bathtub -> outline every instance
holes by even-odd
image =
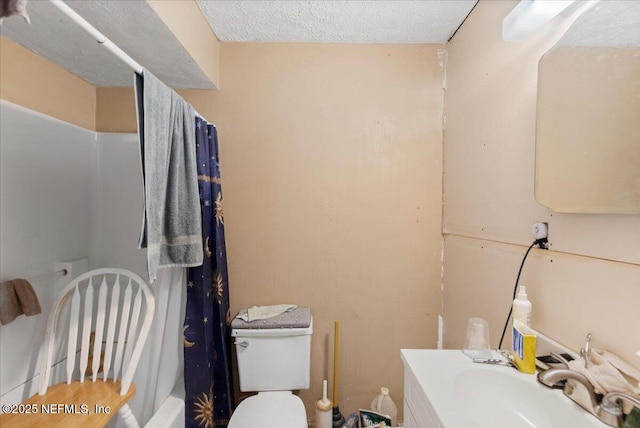
[[[182,375],[177,380],[177,381],[173,390],[169,396],[155,413],[145,426],[145,428],[181,428],[185,426],[185,403],[184,399],[185,395],[184,382]]]

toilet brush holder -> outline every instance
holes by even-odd
[[[322,399],[317,401],[316,405],[315,418],[315,428],[332,428],[332,405],[331,401],[327,397],[327,380],[323,380],[323,395]]]

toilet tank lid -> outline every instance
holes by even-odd
[[[271,318],[247,322],[237,317],[232,320],[231,325],[231,329],[279,329],[302,328],[308,328],[311,324],[311,316],[310,309],[298,307],[298,308]],[[241,309],[238,315],[246,313],[246,309]]]
[[[312,335],[313,331],[313,319],[307,328],[265,328],[261,329],[255,328],[243,328],[245,329],[232,328],[231,333],[231,337],[283,337],[306,336]]]

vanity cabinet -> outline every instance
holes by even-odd
[[[404,365],[404,400],[403,404],[404,414],[404,428],[443,428],[444,426],[439,420],[424,391],[421,387],[413,371],[410,363],[403,359]]]
[[[436,350],[402,349],[401,356],[404,366],[404,400],[403,404],[405,428],[565,428],[569,427],[592,428],[607,428],[605,424],[563,394],[561,390],[550,388],[538,382],[536,376],[522,373],[510,367],[488,364],[476,364],[460,350]]]

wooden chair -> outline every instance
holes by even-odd
[[[120,269],[98,269],[79,276],[64,288],[50,314],[40,358],[40,384],[38,393],[25,401],[17,409],[22,414],[4,414],[0,416],[0,427],[103,427],[117,413],[121,415],[127,427],[139,427],[136,419],[127,403],[136,392],[132,379],[148,335],[154,312],[154,297],[147,283],[135,273]],[[66,340],[66,381],[49,387],[53,364],[61,358],[54,359],[54,351],[60,350],[63,355]],[[56,345],[57,336],[63,343]]]

